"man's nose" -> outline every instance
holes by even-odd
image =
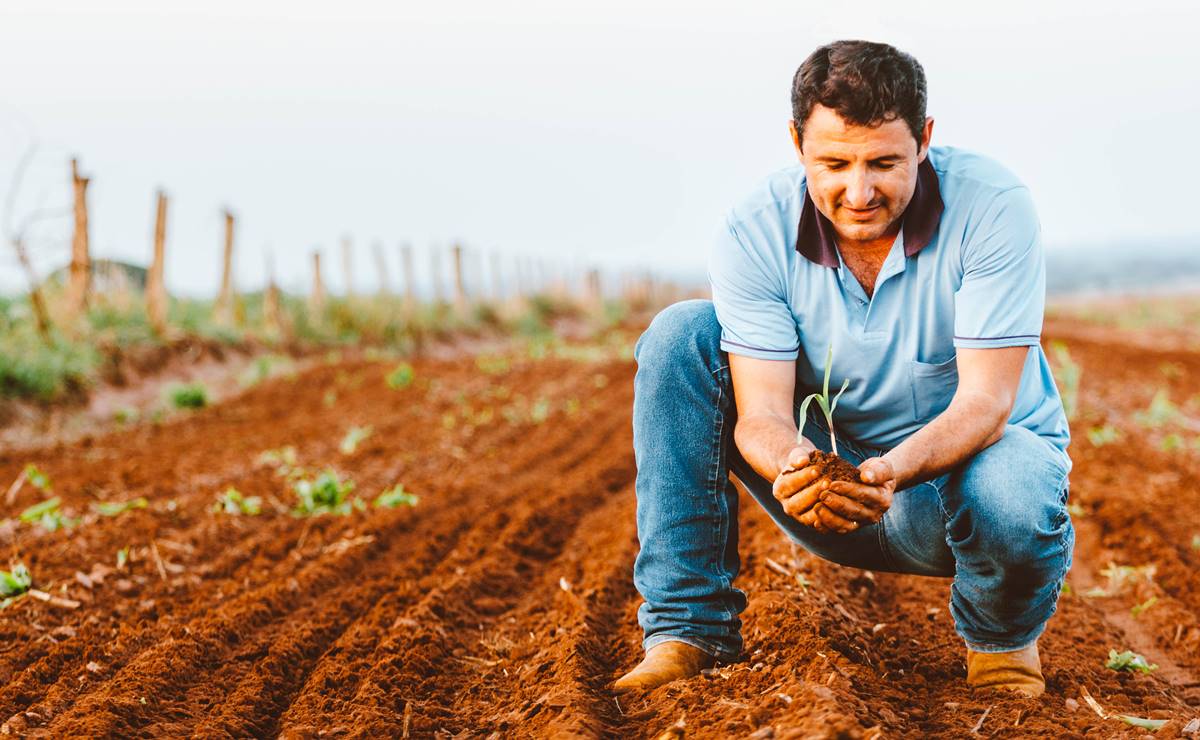
[[[873,180],[869,173],[861,170],[850,173],[845,192],[844,200],[847,207],[858,210],[864,210],[869,208],[873,205],[874,195],[874,187]]]

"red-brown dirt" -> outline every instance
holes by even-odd
[[[29,566],[38,588],[82,603],[74,610],[25,597],[0,613],[0,719],[7,733],[34,736],[512,737],[516,736],[877,737],[1141,736],[1147,732],[1095,714],[1080,696],[1084,689],[1109,712],[1171,720],[1155,737],[1177,737],[1200,712],[1200,496],[1200,455],[1186,426],[1145,428],[1134,417],[1162,386],[1186,414],[1200,391],[1200,351],[1136,347],[1053,326],[1083,370],[1072,479],[1078,541],[1068,592],[1041,643],[1049,691],[1038,701],[975,694],[964,686],[964,652],[949,620],[948,581],[856,571],[828,564],[792,547],[751,500],[743,500],[741,520],[747,660],[636,698],[615,699],[606,686],[641,654],[631,567],[637,550],[631,428],[633,363],[580,353],[576,359],[516,359],[483,372],[472,360],[415,362],[416,382],[401,391],[386,387],[387,364],[361,362],[322,365],[260,385],[216,407],[158,426],[149,424],[63,445],[0,454],[0,489],[31,462],[48,472],[69,516],[84,515],[93,501],[148,497],[150,507],[48,534],[25,523],[0,528],[6,556]],[[417,506],[311,518],[292,517],[288,487],[258,455],[293,445],[301,465],[338,469],[368,502],[395,482],[420,496]],[[214,497],[229,486],[266,499],[261,517],[212,513]],[[1152,675],[1116,673],[1103,667],[1110,648],[1136,650],[1161,667]],[[1094,446],[1085,431],[1107,422],[1122,433],[1119,443]],[[349,456],[337,448],[351,425],[375,429]],[[2,514],[11,518],[41,497],[27,485]],[[1174,428],[1187,434],[1185,448],[1163,451],[1163,438]],[[132,559],[122,571],[114,569],[117,550],[128,547]]]

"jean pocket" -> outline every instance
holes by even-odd
[[[953,356],[949,359],[939,363],[929,363],[917,361],[910,361],[910,370],[915,418],[919,420],[931,419],[945,410],[957,389],[958,382],[957,357]]]

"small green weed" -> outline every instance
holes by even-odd
[[[36,524],[46,531],[51,532],[66,528],[71,528],[78,524],[79,520],[66,517],[61,511],[61,498],[56,496],[26,508],[19,516],[20,521],[33,525]]]
[[[199,383],[182,385],[172,388],[169,393],[171,402],[175,408],[184,409],[197,409],[206,407],[209,401],[207,390],[203,384]]]
[[[376,508],[395,508],[401,506],[415,506],[419,501],[419,496],[405,491],[402,484],[398,484],[390,488],[383,491],[377,496],[373,503]]]
[[[1115,426],[1107,425],[1089,428],[1087,431],[1087,436],[1090,443],[1095,447],[1099,447],[1119,441],[1121,436],[1120,432]]]
[[[352,499],[348,497],[354,488],[354,483],[348,480],[343,482],[333,470],[324,470],[314,479],[301,479],[294,482],[293,488],[298,500],[293,514],[299,516],[309,516],[329,513],[337,515],[346,515],[355,509],[360,510],[366,508],[361,498],[356,497]]]
[[[93,504],[93,508],[98,514],[108,517],[114,517],[131,510],[138,509],[145,509],[148,505],[148,500],[143,496],[123,502],[104,502]]]
[[[217,500],[210,509],[215,513],[223,513],[231,515],[241,515],[256,516],[261,513],[261,496],[245,496],[235,488],[229,487],[222,493],[218,495]]]
[[[1146,410],[1134,413],[1134,418],[1138,423],[1150,428],[1158,428],[1170,423],[1176,422],[1182,418],[1182,413],[1176,405],[1170,400],[1168,390],[1160,388],[1156,392]]]
[[[369,437],[373,432],[373,427],[369,426],[353,426],[348,431],[342,440],[339,446],[339,451],[344,455],[351,455],[355,453],[360,443]]]
[[[415,378],[415,371],[411,364],[404,362],[396,366],[385,378],[386,383],[389,388],[393,390],[400,390],[409,387],[413,382]]]
[[[1118,653],[1115,649],[1111,649],[1105,667],[1115,671],[1137,671],[1145,673],[1150,673],[1157,669],[1158,665],[1148,663],[1142,655],[1129,651]]]

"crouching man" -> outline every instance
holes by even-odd
[[[816,50],[800,67],[793,80],[791,137],[802,166],[776,172],[727,217],[710,258],[711,301],[687,301],[664,309],[637,343],[634,421],[640,551],[635,567],[646,658],[613,686],[616,691],[649,689],[741,655],[740,615],[747,601],[733,585],[739,569],[735,475],[786,534],[819,557],[855,568],[953,578],[949,608],[965,645],[969,685],[1039,695],[1045,690],[1036,641],[1054,611],[1075,538],[1067,510],[1069,433],[1060,398],[1039,341],[1043,317],[1045,270],[1037,217],[1028,188],[995,161],[961,149],[930,146],[933,120],[926,117],[925,74],[916,59],[885,44],[841,40]],[[815,404],[799,419],[799,401],[821,387],[831,346],[831,390],[850,382],[834,413],[833,435]],[[832,435],[840,455],[857,466],[862,482],[831,481],[807,463],[813,450],[831,451]]]

